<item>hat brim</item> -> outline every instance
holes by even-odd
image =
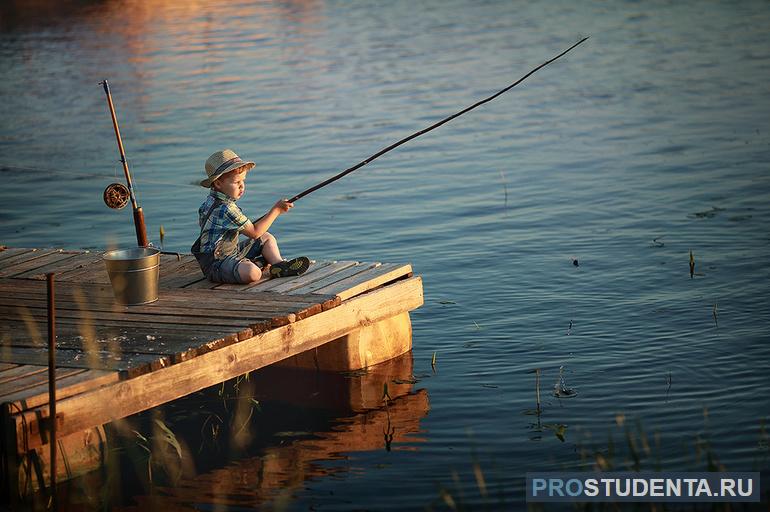
[[[213,182],[217,179],[223,175],[228,173],[236,169],[245,165],[247,165],[250,167],[245,171],[247,172],[254,168],[256,164],[250,161],[238,161],[240,162],[235,162],[221,171],[201,181],[200,183],[201,187],[210,188]]]

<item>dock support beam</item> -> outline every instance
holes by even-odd
[[[412,330],[409,312],[406,311],[370,325],[356,329],[349,333],[328,343],[279,362],[277,366],[293,368],[314,369],[324,371],[350,371],[366,368],[390,360],[411,350],[412,346]]]

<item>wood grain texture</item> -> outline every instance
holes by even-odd
[[[85,393],[80,394],[61,400],[57,405],[57,428],[62,436],[136,413],[283,359],[297,353],[303,352],[337,338],[355,329],[418,307],[423,303],[421,278],[413,277],[346,301],[336,308],[286,326],[271,330],[244,341],[227,346],[192,359]],[[10,416],[20,440],[25,435],[30,448],[41,445],[40,420],[48,415],[47,406]],[[108,409],[101,406],[106,403],[112,404]]]

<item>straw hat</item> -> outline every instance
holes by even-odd
[[[229,149],[225,149],[214,153],[208,158],[205,164],[205,170],[208,177],[201,181],[200,185],[204,187],[209,188],[214,181],[221,176],[241,166],[247,165],[249,170],[255,166],[255,163],[250,161],[244,161],[233,151]]]

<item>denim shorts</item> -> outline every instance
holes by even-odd
[[[220,260],[214,260],[209,270],[207,277],[212,282],[235,284],[246,284],[241,280],[237,270],[238,264],[245,259],[249,259],[260,266],[264,267],[265,261],[262,255],[262,242],[259,238],[254,240],[244,240],[238,244],[238,252],[236,255],[228,256]]]

